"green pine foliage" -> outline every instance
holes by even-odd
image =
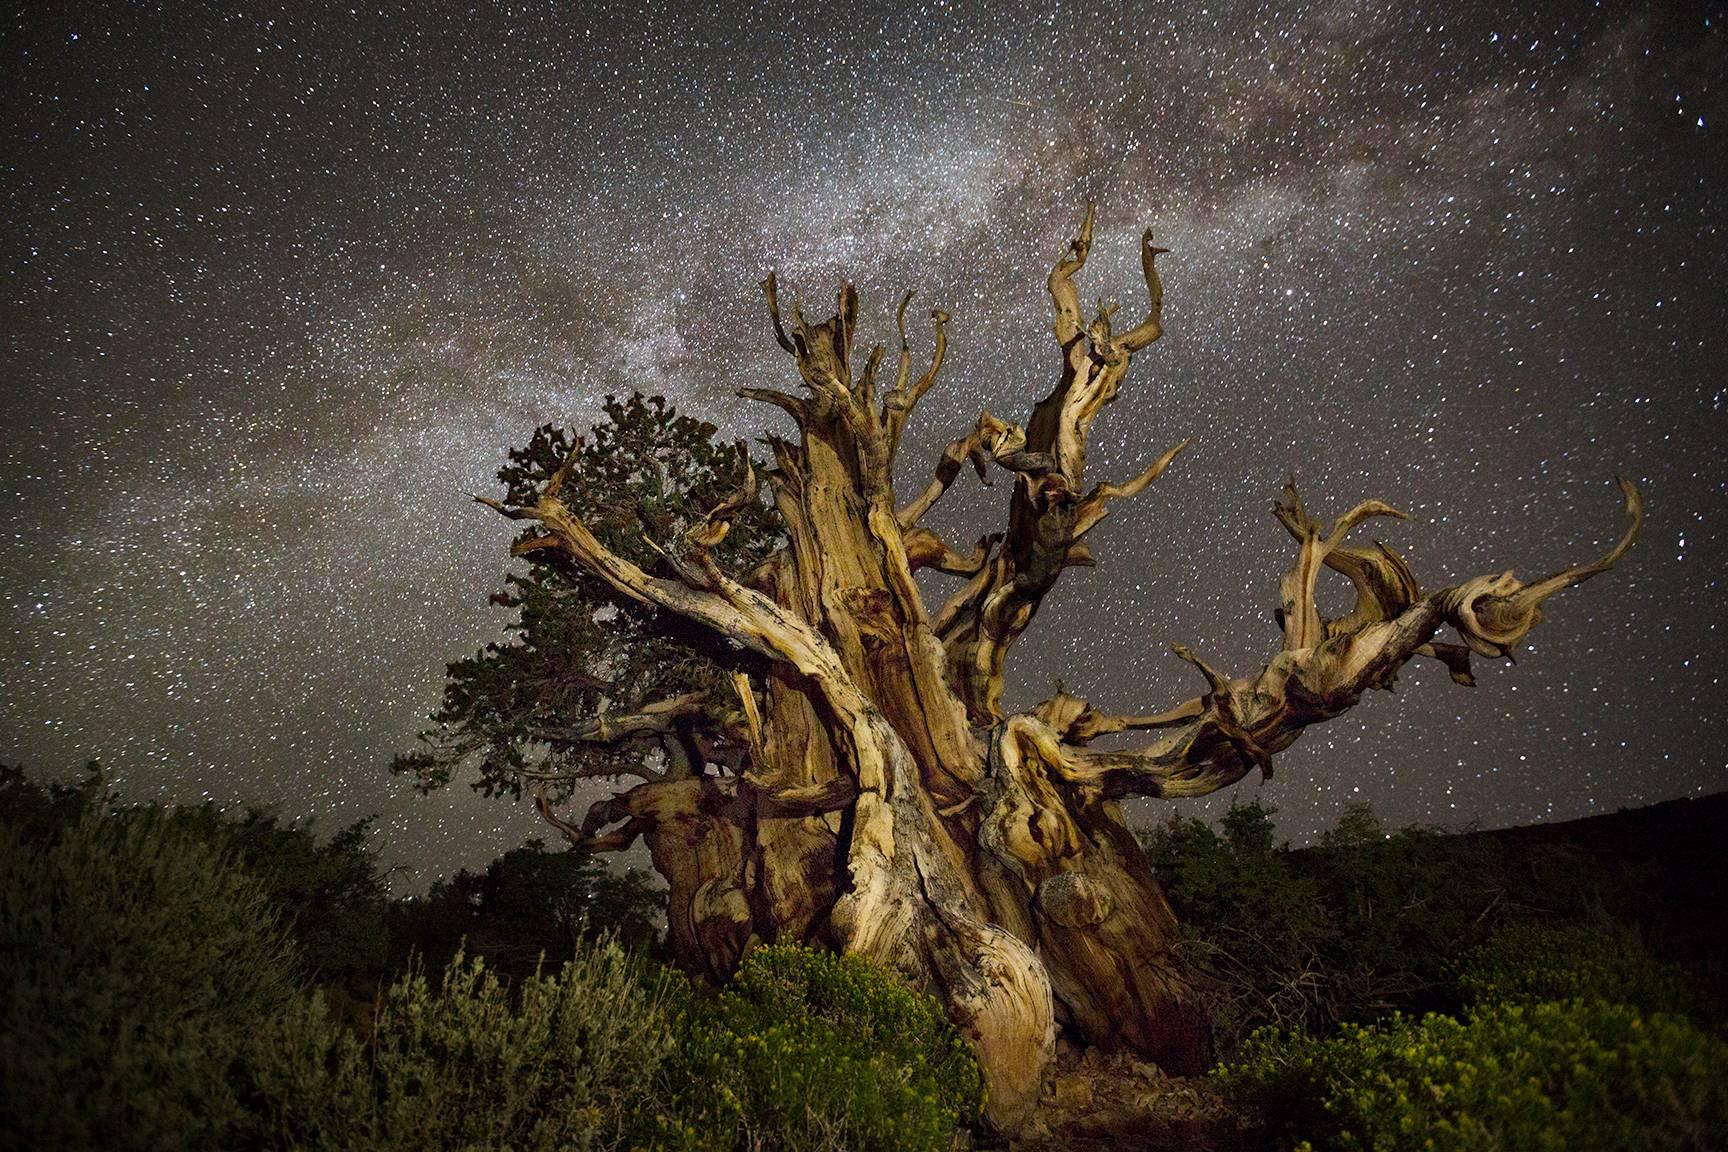
[[[934,1000],[909,988],[891,974],[862,960],[796,946],[775,946],[751,952],[734,982],[717,997],[690,996],[679,1014],[677,1049],[663,1069],[663,1097],[643,1121],[642,1143],[655,1148],[693,1152],[799,1150],[943,1152],[952,1147],[957,1125],[975,1123],[982,1105],[982,1078],[969,1051]]]
[[[553,799],[564,800],[574,775],[636,768],[641,752],[560,736],[570,727],[607,712],[635,712],[647,703],[686,693],[726,687],[716,656],[726,653],[725,643],[700,625],[640,605],[552,551],[528,552],[525,572],[510,574],[492,602],[517,613],[505,639],[449,666],[444,698],[415,751],[397,757],[392,770],[410,775],[421,790],[441,788],[467,766],[477,771],[474,787],[486,794],[519,798],[524,769],[556,777]],[[655,549],[674,541],[740,486],[745,469],[737,447],[716,441],[716,426],[680,414],[662,398],[635,394],[627,399],[606,397],[603,420],[585,438],[553,425],[541,426],[498,474],[509,503],[529,502],[567,459],[572,463],[560,495],[608,550],[650,570],[662,562]],[[777,514],[761,500],[740,512],[715,554],[730,571],[749,571],[782,541]]]
[[[235,1131],[246,1121],[242,1066],[252,1036],[294,1004],[300,962],[266,890],[197,832],[156,812],[138,812],[123,819],[86,808],[74,815],[63,821],[0,823],[0,1130],[19,1148],[199,1149],[234,1146]]]

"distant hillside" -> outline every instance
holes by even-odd
[[[1538,880],[1564,886],[1584,881],[1599,895],[1603,911],[1639,926],[1652,950],[1691,969],[1721,1003],[1728,1003],[1728,792],[1705,797],[1680,799],[1576,820],[1457,834],[1459,838],[1495,844],[1513,865],[1525,868]],[[1299,858],[1315,854],[1316,848],[1301,848],[1291,854]]]

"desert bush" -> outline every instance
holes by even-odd
[[[1684,971],[1650,956],[1635,929],[1609,920],[1567,924],[1531,923],[1507,925],[1484,944],[1467,953],[1460,967],[1459,984],[1463,996],[1475,1002],[1528,1002],[1573,999],[1596,999],[1628,1004],[1647,1012],[1663,1012],[1681,1015],[1696,1014],[1697,1002]]]
[[[507,986],[479,960],[457,955],[435,985],[419,967],[392,982],[381,997],[369,1036],[361,1037],[330,1018],[319,995],[309,996],[262,1038],[252,1065],[260,1120],[259,1143],[280,1148],[378,1151],[441,1149],[585,1150],[616,1147],[669,1048],[668,1023],[654,978],[643,979],[639,965],[614,941],[583,947],[556,974],[539,973]]]
[[[1474,1005],[1462,1020],[1434,1013],[1418,1020],[1398,1015],[1378,1027],[1348,1026],[1328,1041],[1266,1031],[1245,1046],[1240,1064],[1223,1077],[1231,1089],[1287,1137],[1303,1135],[1325,1147],[1376,1149],[1422,1146],[1440,1149],[1709,1147],[1728,1137],[1728,1047],[1681,1014],[1697,1010],[1685,973],[1650,956],[1633,928],[1597,919],[1582,923],[1511,923],[1465,955],[1457,977],[1461,994]]]
[[[145,1149],[230,1147],[244,1118],[240,1062],[252,1035],[291,1004],[296,993],[297,955],[271,908],[266,889],[200,836],[151,812],[123,820],[95,813],[81,800],[53,823],[0,822],[0,1129],[19,1147]]]
[[[1392,1017],[1376,1026],[1347,1025],[1332,1039],[1260,1032],[1249,1040],[1236,1067],[1219,1073],[1227,1091],[1259,1113],[1274,1139],[1297,1147],[1354,1150],[1432,1149],[1442,1152],[1509,1149],[1552,1150],[1587,1148],[1600,1151],[1717,1146],[1728,1136],[1728,1045],[1679,1017],[1597,1000],[1479,1004],[1463,1020],[1440,1014]]]
[[[48,843],[63,830],[110,797],[99,762],[89,761],[76,779],[38,780],[31,777],[20,766],[0,763],[0,821],[27,841]]]
[[[982,1102],[982,1079],[972,1055],[936,1003],[865,960],[792,945],[754,950],[735,979],[718,997],[691,996],[680,1012],[678,1049],[663,1069],[664,1096],[644,1119],[641,1142],[660,1148],[694,1150],[750,1149],[945,1150],[951,1147],[957,1125],[975,1122]]]
[[[1343,981],[1357,982],[1353,1009],[1337,1018],[1364,1021],[1386,1011],[1451,1007],[1457,949],[1483,939],[1514,903],[1508,865],[1499,844],[1417,826],[1387,831],[1366,804],[1349,806],[1337,824],[1323,833],[1315,850],[1302,854],[1299,866],[1312,870],[1339,934],[1329,965]]]

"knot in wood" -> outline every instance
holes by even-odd
[[[899,635],[899,625],[892,596],[885,588],[872,586],[846,586],[835,589],[833,596],[836,604],[847,613],[867,647],[876,648],[896,640]]]
[[[1076,872],[1063,872],[1047,878],[1039,885],[1037,897],[1040,908],[1048,919],[1064,927],[1081,928],[1101,923],[1113,912],[1113,901],[1107,888]]]

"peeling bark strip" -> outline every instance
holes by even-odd
[[[1604,558],[1525,585],[1507,571],[1424,594],[1406,562],[1388,547],[1347,542],[1368,519],[1402,514],[1372,499],[1326,524],[1307,511],[1292,482],[1273,509],[1297,551],[1279,587],[1282,646],[1254,676],[1231,677],[1179,644],[1173,650],[1205,679],[1205,692],[1160,713],[1110,716],[1063,692],[1021,715],[1002,714],[1005,658],[1066,568],[1095,562],[1085,538],[1117,501],[1140,494],[1189,444],[1177,443],[1127,483],[1085,485],[1086,442],[1095,417],[1116,398],[1133,357],[1161,336],[1163,291],[1150,230],[1140,239],[1146,303],[1140,320],[1117,333],[1113,305],[1084,316],[1075,281],[1092,247],[1093,209],[1048,279],[1061,365],[1054,388],[1018,427],[987,412],[946,448],[925,490],[897,507],[890,474],[904,427],[945,361],[947,313],[933,309],[934,354],[915,382],[904,298],[898,312],[899,350],[893,383],[879,386],[880,344],[855,373],[857,294],[843,284],[833,317],[812,325],[796,303],[787,323],[772,274],[762,284],[775,339],[798,369],[802,393],[747,387],[739,395],[781,408],[797,423],[798,442],[769,437],[776,464],[766,479],[789,536],[785,549],[745,577],[723,573],[711,554],[759,490],[746,456],[743,486],[677,540],[654,541],[666,564],[654,574],[606,549],[561,498],[569,463],[527,504],[476,498],[507,517],[537,524],[515,551],[555,550],[634,600],[697,622],[761,657],[737,669],[716,694],[688,693],[629,714],[578,719],[547,737],[582,742],[659,742],[670,765],[569,822],[537,791],[541,812],[574,843],[612,851],[643,837],[669,886],[671,944],[689,969],[724,977],[755,941],[811,940],[887,962],[942,997],[983,1063],[993,1124],[1012,1131],[1033,1108],[1060,1027],[1095,1045],[1128,1045],[1180,1070],[1204,1061],[1202,1022],[1170,953],[1176,922],[1116,802],[1124,796],[1201,796],[1261,771],[1309,725],[1339,715],[1417,655],[1442,660],[1457,683],[1472,684],[1469,657],[1507,658],[1539,619],[1544,599],[1610,568],[1632,544],[1643,516],[1637,489],[1621,480],[1628,526]],[[994,468],[1010,476],[1007,527],[958,552],[920,522],[968,464],[987,482]],[[1325,567],[1352,582],[1356,605],[1336,620],[1321,617],[1313,590]],[[931,616],[912,577],[923,566],[962,578],[961,588]],[[1149,744],[1112,752],[1088,747],[1098,735],[1155,732]],[[1463,645],[1434,639],[1449,625]]]

